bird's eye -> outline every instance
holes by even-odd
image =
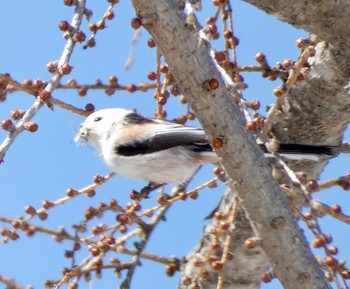
[[[97,122],[101,120],[103,118],[101,117],[96,117],[94,120],[94,122]]]

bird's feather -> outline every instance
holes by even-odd
[[[335,147],[329,146],[308,145],[302,144],[279,144],[278,150],[277,151],[278,153],[291,154],[305,154],[324,155],[333,156],[337,154]],[[261,148],[263,152],[267,153],[268,151],[265,145],[263,144],[259,144],[260,150]]]
[[[197,128],[184,126],[164,121],[159,121],[154,124],[157,128],[152,136],[145,137],[143,140],[135,141],[116,145],[115,150],[119,155],[128,156],[132,156],[140,154],[147,154],[165,150],[179,146],[187,146],[190,150],[197,151],[211,151],[212,149],[206,139],[204,131]]]

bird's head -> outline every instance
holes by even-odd
[[[115,132],[118,131],[118,126],[122,126],[126,115],[130,114],[132,111],[124,109],[116,108],[106,109],[99,110],[90,114],[80,126],[79,132],[76,135],[74,139],[75,142],[91,142],[95,147],[99,147],[103,141],[107,140],[110,136],[111,132]]]

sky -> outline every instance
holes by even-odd
[[[91,184],[93,176],[98,173],[104,175],[110,173],[91,147],[77,145],[72,141],[83,118],[55,106],[54,112],[44,107],[34,118],[40,128],[36,133],[23,132],[7,152],[4,163],[0,165],[0,215],[13,218],[24,215],[24,206],[29,205],[39,208],[44,199],[55,200],[64,197],[67,188],[81,188]],[[74,10],[63,5],[63,1],[48,1],[42,0],[22,1],[14,0],[0,2],[0,30],[2,38],[0,49],[0,73],[10,73],[15,80],[21,82],[25,79],[49,79],[50,75],[45,68],[48,62],[59,59],[65,44],[62,34],[57,27],[60,20],[70,21]],[[116,75],[122,84],[147,82],[147,72],[155,69],[155,50],[145,47],[149,36],[143,28],[135,48],[134,63],[127,71],[123,68],[130,52],[130,42],[134,32],[130,25],[130,20],[135,14],[129,2],[124,0],[114,7],[115,19],[107,23],[108,28],[96,35],[96,48],[83,50],[81,45],[76,47],[70,63],[74,68],[70,76],[63,79],[75,78],[80,84],[93,84],[97,78],[106,83],[110,75]],[[305,31],[298,30],[241,1],[233,0],[233,8],[235,35],[241,40],[237,50],[239,65],[255,64],[254,56],[258,52],[264,52],[271,65],[286,59],[297,59],[299,51],[295,45],[296,40],[307,35]],[[61,267],[70,266],[70,260],[63,258],[63,252],[71,248],[71,242],[55,243],[50,236],[37,235],[28,238],[22,234],[19,240],[0,245],[0,274],[14,279],[23,286],[31,284],[35,288],[42,288],[45,279],[59,279]],[[161,223],[152,236],[146,251],[166,256],[184,256],[195,246],[206,223],[204,219],[219,200],[226,186],[220,185],[218,189],[202,191],[198,200],[179,203],[169,211],[166,222]],[[122,204],[129,202],[129,191],[143,187],[145,183],[118,176],[97,189],[97,194],[93,199],[82,196],[52,210],[47,221],[34,220],[35,224],[55,228],[79,222],[83,217],[86,206],[97,206],[99,202],[108,202],[112,197]],[[56,90],[53,97],[82,108],[88,103],[93,103],[97,109],[113,107],[136,108],[144,115],[152,116],[154,111],[153,92],[138,92],[131,94],[124,91],[117,92],[112,96],[107,96],[101,91],[89,91],[86,97],[79,97],[75,91]],[[171,279],[164,274],[164,266],[145,261],[138,270],[132,288],[175,288],[178,282],[178,274]],[[249,87],[243,94],[248,100],[260,99],[263,107],[275,101],[271,90],[279,84],[262,78],[258,74],[247,74],[243,75]],[[325,217],[320,223],[325,232],[332,234],[336,244],[340,249],[340,258],[346,259],[350,252],[347,242],[350,236],[348,227],[338,221]],[[8,118],[12,109],[28,109],[35,100],[32,96],[18,92],[9,95],[6,101],[0,104],[0,120]],[[349,212],[348,193],[336,188],[321,192],[317,197],[327,204],[341,203],[345,213]],[[321,176],[321,180],[344,175],[348,169],[349,157],[341,156],[331,161]],[[88,288],[115,288],[119,281],[114,278],[112,272],[106,272],[101,280],[93,280]],[[91,21],[98,21],[107,9],[109,3],[102,1],[88,1],[88,6],[94,13]],[[212,166],[208,165],[201,170],[190,185],[192,189],[212,177]],[[186,108],[175,98],[169,101],[168,114],[169,120],[183,112]],[[203,0],[203,12],[197,16],[202,22],[210,14],[211,4]],[[261,287],[276,289],[282,288],[278,281]],[[155,196],[144,201],[144,205],[150,207],[156,203]],[[82,26],[85,33],[90,36],[86,20]],[[8,134],[0,130],[0,143]],[[77,257],[84,258],[87,254],[84,249]],[[113,223],[113,215],[107,215],[106,219]],[[348,131],[343,139],[350,139]],[[198,127],[197,121],[190,124]],[[214,47],[220,44],[213,42]],[[6,287],[0,283],[0,288]]]

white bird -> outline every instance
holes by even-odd
[[[113,171],[119,174],[130,178],[142,180],[150,183],[162,185],[171,183],[182,184],[189,180],[202,164],[209,163],[218,163],[219,159],[211,147],[203,130],[198,128],[186,126],[162,120],[146,118],[130,110],[118,108],[98,110],[88,116],[75,137],[75,141],[91,142],[106,165]],[[334,156],[335,152],[333,147],[292,144],[280,144],[277,153],[290,159],[301,159],[318,160],[320,155]],[[260,148],[264,151],[266,156],[271,156],[264,145],[260,143]]]
[[[150,119],[142,116],[132,111],[118,108],[98,110],[87,117],[76,137],[74,141],[89,141],[94,146],[106,165],[113,171],[127,177],[146,181],[151,183],[160,184],[167,184],[172,183],[181,184],[190,179],[200,166],[205,163],[213,163],[218,162],[218,158],[211,148],[202,129],[182,125],[157,119]]]

